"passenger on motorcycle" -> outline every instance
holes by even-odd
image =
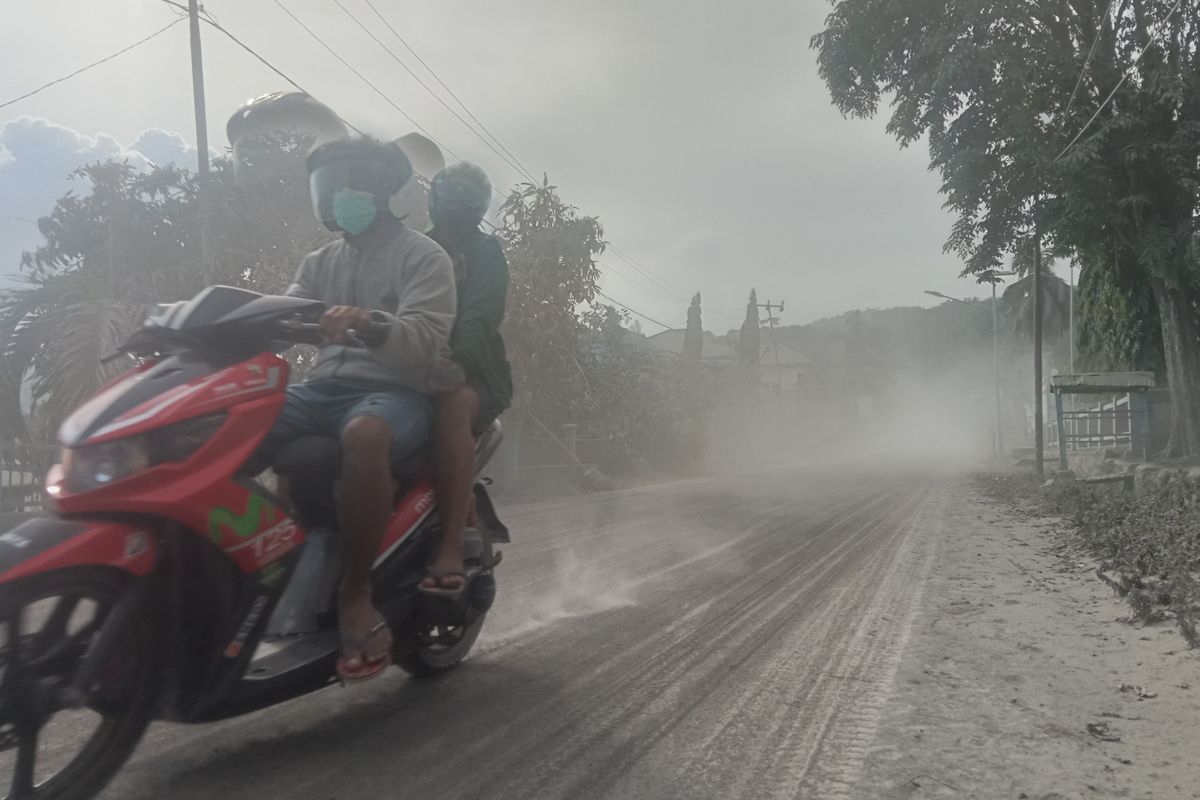
[[[436,404],[434,460],[435,491],[442,524],[442,537],[439,550],[419,588],[426,593],[456,597],[466,588],[463,570],[463,544],[475,469],[474,434],[483,431],[509,405],[512,395],[511,371],[499,329],[505,313],[509,280],[507,263],[499,239],[479,230],[490,203],[493,189],[484,170],[467,162],[449,166],[432,179],[428,208],[434,226],[430,235],[452,258],[457,285],[458,311],[450,341],[450,351],[434,372],[441,377]]]
[[[372,600],[371,571],[393,502],[392,467],[428,444],[434,420],[427,382],[430,367],[445,349],[456,316],[454,269],[444,250],[429,238],[407,227],[389,211],[389,199],[412,178],[412,166],[398,148],[364,138],[338,140],[321,145],[308,158],[313,209],[320,222],[344,235],[304,258],[288,294],[322,301],[328,307],[319,323],[328,343],[322,347],[307,382],[289,387],[285,406],[259,457],[265,460],[286,442],[308,435],[338,436],[342,444],[342,467],[338,499],[339,526],[343,540],[344,564],[338,604],[343,649],[336,669],[344,681],[364,680],[380,674],[391,662],[391,633]],[[386,341],[370,349],[348,346],[354,331],[363,329],[373,321],[391,324]]]

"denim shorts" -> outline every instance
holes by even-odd
[[[253,467],[260,471],[270,465],[276,453],[287,443],[306,436],[325,436],[338,438],[349,423],[358,417],[371,416],[384,420],[391,429],[391,459],[394,464],[401,464],[430,443],[433,418],[433,403],[427,396],[412,390],[367,382],[330,378],[288,386],[285,404],[274,427],[252,459]]]

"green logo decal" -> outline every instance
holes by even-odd
[[[277,521],[278,514],[264,497],[254,493],[249,493],[246,510],[240,515],[225,507],[217,507],[210,509],[208,516],[208,532],[213,541],[219,543],[221,539],[221,527],[225,526],[237,536],[244,539],[257,532],[263,524],[271,524]],[[264,522],[261,518],[265,511],[270,518]]]

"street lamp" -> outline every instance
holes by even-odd
[[[996,285],[1002,282],[1002,278],[1013,276],[1014,272],[991,270],[980,274],[979,281],[991,283],[992,292],[992,334],[993,354],[994,400],[995,422],[994,453],[998,455],[1002,454],[1004,448],[1001,407],[999,358],[998,351],[998,331],[999,323]],[[925,290],[925,294],[943,299],[968,305],[973,304],[932,290]]]

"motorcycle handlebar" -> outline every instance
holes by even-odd
[[[289,321],[281,321],[278,326],[284,340],[300,344],[319,345],[327,342],[319,324]],[[364,329],[354,329],[352,334],[344,344],[349,347],[368,349],[380,346],[390,333],[390,325],[382,322],[372,322]]]

